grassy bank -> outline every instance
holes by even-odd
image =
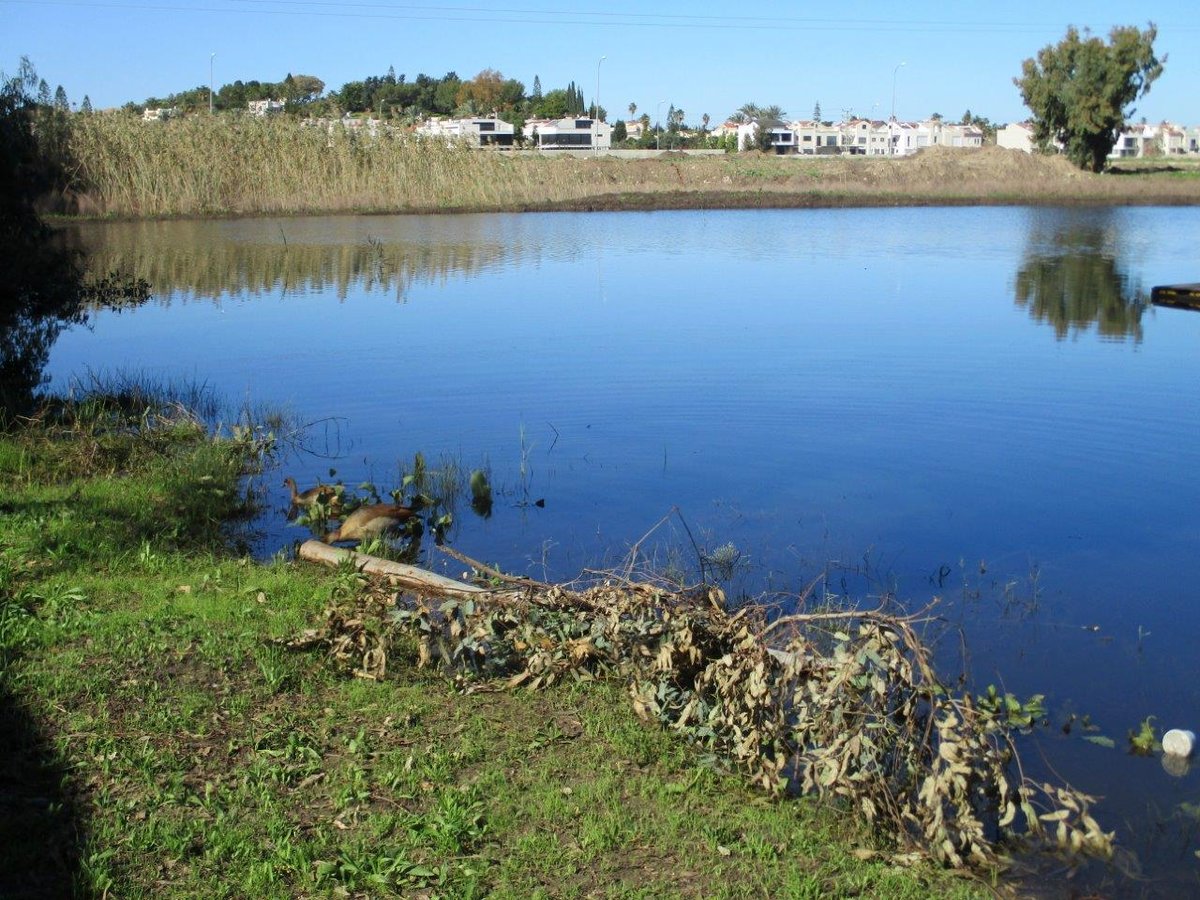
[[[365,585],[353,571],[316,569],[281,560],[262,566],[232,553],[227,523],[248,511],[238,483],[258,446],[251,439],[218,441],[182,409],[141,402],[122,404],[94,401],[57,409],[0,437],[0,472],[7,487],[0,510],[0,896],[337,896],[969,896],[977,887],[928,868],[899,869],[854,851],[872,840],[839,812],[804,801],[770,802],[731,776],[717,774],[672,735],[637,721],[621,688],[594,681],[528,693],[479,682],[464,692],[405,657],[391,659],[384,682],[354,678],[318,650],[294,651],[277,643],[322,620],[326,607],[359,596]]]
[[[1200,202],[1200,168],[1182,162],[1156,167],[1125,168],[1128,177],[1082,173],[1062,158],[1044,158],[996,148],[957,151],[934,147],[911,158],[773,157],[754,153],[701,158],[669,156],[646,160],[480,152],[402,136],[369,137],[342,129],[302,128],[292,120],[199,118],[148,123],[121,115],[95,115],[74,119],[70,153],[77,162],[74,191],[52,203],[57,212],[121,218],[339,212],[391,212],[833,206],[963,203],[1029,203],[1192,204]]]

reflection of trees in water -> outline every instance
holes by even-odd
[[[43,371],[51,348],[64,326],[82,319],[78,269],[72,257],[54,246],[26,238],[14,245],[11,234],[5,253],[9,255],[8,263],[0,267],[0,276],[6,286],[7,298],[0,303],[0,419],[23,412],[30,406],[34,394],[43,381]]]
[[[167,303],[173,293],[216,299],[229,296],[335,290],[342,299],[352,290],[393,293],[401,299],[413,284],[436,284],[451,277],[472,276],[501,263],[524,255],[521,244],[482,237],[454,240],[392,241],[359,234],[290,240],[281,227],[270,240],[249,238],[239,228],[261,228],[255,224],[198,222],[113,224],[72,231],[93,272],[125,271],[149,282],[160,302]]]
[[[35,200],[55,184],[56,162],[48,157],[41,143],[58,116],[33,95],[40,81],[28,60],[23,58],[18,76],[10,78],[0,72],[0,423],[27,410],[40,383],[49,350],[64,326],[80,318],[82,305],[78,269],[72,255],[51,239],[35,212]]]
[[[1015,281],[1015,303],[1028,309],[1035,320],[1052,325],[1059,339],[1086,330],[1095,322],[1101,336],[1122,339],[1131,337],[1139,343],[1142,338],[1141,316],[1146,302],[1139,286],[1122,267],[1114,229],[1102,221],[1098,224],[1074,224],[1050,231],[1035,230]]]

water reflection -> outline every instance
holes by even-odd
[[[36,389],[43,381],[42,373],[51,348],[61,331],[67,324],[80,319],[78,296],[78,273],[70,256],[53,247],[40,247],[32,241],[24,241],[24,246],[8,247],[4,255],[7,261],[0,269],[0,277],[12,292],[0,306],[0,412],[0,418],[5,413],[20,413],[28,406]]]
[[[430,239],[427,219],[413,217],[368,219],[274,220],[219,222],[134,223],[76,230],[71,233],[79,248],[87,254],[92,271],[126,271],[150,282],[161,305],[191,297],[213,299],[237,295],[332,291],[342,300],[353,291],[393,293],[400,301],[414,284],[439,284],[458,276],[473,277],[506,261],[522,259],[528,252],[523,242],[476,227],[463,227],[461,216],[452,232]]]
[[[1024,258],[1015,278],[1015,303],[1028,309],[1035,321],[1051,325],[1060,340],[1087,330],[1094,324],[1102,337],[1120,340],[1131,338],[1139,344],[1143,337],[1141,318],[1146,305],[1146,299],[1138,282],[1129,274],[1121,260],[1120,231],[1103,215],[1090,214],[1087,222],[1040,221],[1032,228]]]

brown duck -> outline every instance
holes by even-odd
[[[323,540],[327,543],[346,541],[361,541],[365,538],[378,535],[395,528],[416,514],[415,510],[407,506],[390,503],[380,503],[358,507],[344,520],[339,528],[326,534]]]
[[[295,480],[289,476],[283,480],[283,485],[290,489],[292,507],[300,508],[308,508],[319,502],[332,506],[337,504],[337,493],[334,487],[323,484],[319,484],[302,492],[298,490]]]

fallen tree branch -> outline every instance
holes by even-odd
[[[424,594],[459,597],[490,596],[502,592],[455,580],[421,568],[341,548],[334,547],[317,540],[308,540],[301,545],[297,554],[299,558],[332,566],[337,566],[349,560],[359,571],[387,578],[390,582],[411,591]]]

